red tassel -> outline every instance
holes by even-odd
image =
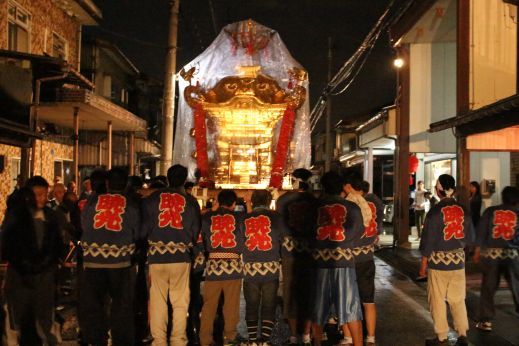
[[[253,55],[254,51],[253,41],[252,37],[249,37],[249,40],[247,44],[247,54],[251,56]]]
[[[296,114],[295,110],[291,106],[287,106],[283,117],[278,140],[275,157],[272,165],[270,187],[281,188],[283,177],[283,173],[285,169],[289,147],[292,137]]]
[[[194,120],[195,134],[196,156],[197,165],[200,171],[202,177],[207,178],[208,172],[208,158],[207,149],[206,126],[206,115],[204,110],[201,104],[197,104],[194,110]]]

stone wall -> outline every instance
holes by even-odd
[[[68,145],[45,140],[36,140],[35,175],[42,175],[51,185],[54,178],[54,162],[64,160],[73,160],[73,147]],[[0,173],[0,223],[3,219],[6,207],[6,199],[12,191],[12,182],[16,179],[15,175],[11,173],[13,159],[19,159],[21,155],[21,148],[0,144],[0,155],[5,155],[5,167],[4,171]]]
[[[73,160],[73,146],[68,145],[45,140],[37,140],[36,143],[35,175],[41,175],[51,184],[54,178],[54,161],[69,160]]]
[[[11,173],[12,165],[12,158],[20,158],[21,154],[21,148],[2,144],[0,144],[0,155],[3,155],[5,158],[5,163],[4,170],[0,174],[0,222],[3,221],[4,214],[6,207],[6,202],[7,198],[12,192],[13,180],[16,179],[16,176],[13,177]]]
[[[17,0],[12,1],[26,10],[31,14],[30,31],[30,53],[39,55],[52,54],[52,47],[53,31],[68,41],[68,62],[75,68],[77,68],[78,36],[79,22],[64,12],[63,10],[56,6],[52,0]],[[12,0],[0,0],[0,49],[8,49],[7,18],[8,2]]]

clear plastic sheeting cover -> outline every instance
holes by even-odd
[[[250,26],[251,21],[228,24],[209,47],[200,55],[184,67],[185,72],[195,67],[195,72],[191,81],[192,85],[200,85],[203,89],[208,90],[225,77],[239,75],[238,68],[244,66],[257,66],[261,68],[260,73],[269,76],[278,82],[281,88],[288,90],[290,81],[289,70],[295,67],[301,69],[303,68],[291,55],[277,32],[254,22],[255,32],[268,33],[268,44],[262,48],[256,49],[252,51],[234,39],[231,33],[236,33],[247,22]],[[191,131],[194,127],[193,110],[187,103],[184,97],[184,89],[190,85],[189,81],[179,78],[179,97],[173,158],[174,163],[181,164],[189,168],[191,179],[197,166],[193,153],[196,149],[195,140],[191,135]],[[307,169],[310,165],[311,151],[311,145],[309,111],[308,78],[300,85],[306,89],[306,98],[303,105],[298,109],[289,153],[286,166],[286,172],[302,167]],[[209,161],[213,162],[218,159],[216,140],[220,129],[216,129],[215,133],[208,132],[207,136]],[[281,121],[278,121],[273,132],[273,141],[272,150],[275,152]]]

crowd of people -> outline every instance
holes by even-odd
[[[152,345],[215,345],[221,337],[223,345],[270,345],[275,322],[279,287],[282,282],[283,316],[290,328],[289,345],[321,345],[324,325],[332,321],[343,333],[339,345],[375,345],[376,319],[374,249],[382,228],[383,204],[358,175],[327,172],[320,179],[322,190],[318,198],[307,183],[313,174],[304,168],[292,172],[293,189],[281,195],[272,209],[272,193],[268,190],[257,190],[244,196],[245,208],[237,208],[238,196],[234,190],[220,190],[215,201],[201,209],[198,201],[188,192],[194,184],[187,182],[188,169],[178,164],[168,169],[167,177],[158,177],[145,188],[139,177],[129,177],[123,169],[95,170],[84,183],[82,196],[56,180],[50,191],[48,181],[35,175],[10,196],[2,228],[1,255],[8,263],[4,289],[5,337],[6,345],[60,344],[59,326],[55,320],[57,270],[74,257],[77,278],[78,314],[81,342],[89,345],[133,345],[143,340],[143,328]],[[467,345],[468,320],[465,305],[465,255],[467,247],[475,246],[473,259],[484,265],[479,328],[492,330],[493,298],[501,272],[506,271],[517,305],[519,301],[518,209],[519,191],[509,186],[502,191],[503,205],[486,209],[475,232],[470,211],[456,201],[454,177],[441,175],[435,188],[440,201],[430,209],[423,222],[420,247],[423,257],[419,274],[428,277],[428,296],[436,337],[426,341],[426,345],[447,345],[447,300],[458,336],[457,345]],[[241,291],[245,299],[246,336],[237,335]],[[136,322],[136,312],[147,315],[144,327]],[[217,319],[223,321],[223,327],[213,330]]]

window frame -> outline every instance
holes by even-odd
[[[13,0],[8,0],[6,5],[7,7],[6,25],[7,41],[7,46],[9,50],[9,38],[10,40],[9,32],[9,28],[10,24],[11,24],[18,28],[19,27],[27,31],[28,38],[27,47],[27,53],[32,53],[32,43],[31,45],[32,29],[32,13],[22,6],[17,2]],[[18,13],[19,11],[27,16],[27,23],[18,20]],[[15,14],[14,19],[9,12],[11,7],[15,7]],[[14,51],[20,52],[17,46]],[[15,45],[18,46],[18,44]]]
[[[62,35],[54,31],[52,31],[52,51],[51,55],[54,57],[60,58],[59,56],[55,56],[54,53],[54,41],[56,37],[61,40],[62,40],[64,44],[65,56],[64,61],[68,61],[69,55],[69,43],[67,39]]]

